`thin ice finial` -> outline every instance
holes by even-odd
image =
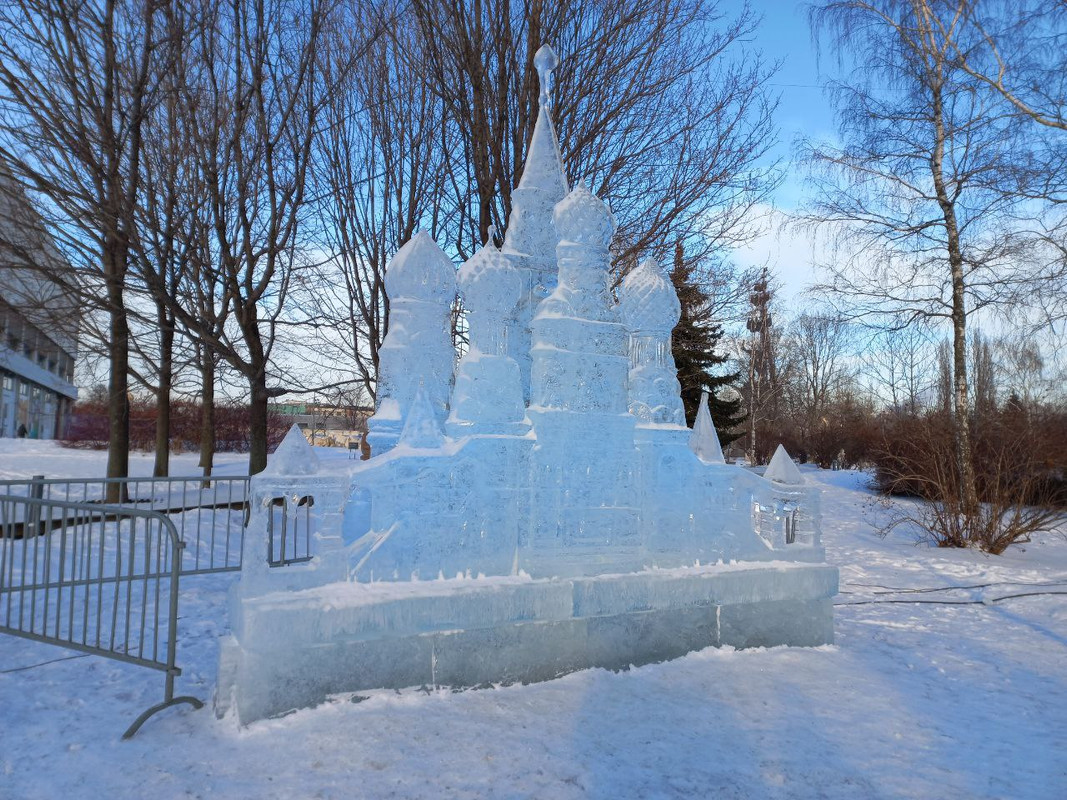
[[[539,104],[547,110],[551,110],[551,100],[549,92],[551,73],[558,66],[559,60],[553,49],[547,44],[541,46],[535,54],[534,65],[538,72],[540,88]]]

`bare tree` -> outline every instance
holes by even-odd
[[[177,5],[168,19],[170,40],[178,46],[175,58],[161,76],[159,97],[145,121],[146,141],[143,171],[143,188],[138,206],[141,219],[142,243],[134,269],[150,300],[153,312],[150,328],[151,354],[139,348],[143,359],[149,363],[156,380],[143,379],[156,398],[154,476],[168,476],[171,432],[171,400],[176,387],[176,374],[182,364],[192,362],[196,354],[185,340],[185,356],[176,356],[180,331],[174,306],[190,278],[199,241],[195,231],[206,210],[205,184],[195,159],[190,115],[187,110],[194,100],[187,81],[192,73],[186,46],[199,23],[196,6]]]
[[[129,442],[127,274],[132,256],[139,246],[136,207],[142,181],[143,122],[157,94],[159,66],[174,56],[165,20],[170,6],[107,0],[77,4],[63,0],[13,0],[0,6],[0,154],[17,181],[28,190],[47,220],[49,229],[79,277],[53,276],[92,308],[102,309],[108,316],[107,354],[110,365],[108,477],[127,475]],[[109,491],[109,499],[117,498],[117,488]]]
[[[772,141],[771,101],[765,87],[770,71],[743,43],[757,22],[747,8],[728,20],[712,0],[639,0],[629,4],[584,2],[546,3],[540,0],[483,0],[467,7],[442,0],[413,0],[411,7],[423,44],[428,78],[445,107],[451,213],[444,216],[449,240],[464,259],[488,239],[490,227],[503,232],[537,114],[538,82],[533,60],[539,45],[549,43],[564,57],[556,75],[553,106],[568,175],[584,180],[610,203],[620,222],[618,260],[627,265],[638,254],[655,250],[666,259],[676,239],[685,237],[687,251],[695,258],[744,236],[744,215],[773,185],[772,172],[757,165]]]
[[[1043,406],[1064,406],[1063,388],[1065,384],[1062,363],[1058,364],[1053,351],[1057,343],[1044,342],[1027,332],[1009,334],[999,339],[994,346],[1005,396],[1014,396],[1027,408]]]
[[[336,5],[331,2],[306,3],[284,0],[249,3],[235,0],[229,5],[202,4],[187,63],[197,68],[191,76],[190,138],[206,197],[205,225],[190,225],[190,236],[203,247],[196,257],[194,289],[198,304],[178,296],[170,303],[177,320],[205,351],[225,361],[247,382],[250,408],[250,473],[266,467],[269,401],[291,389],[283,383],[271,385],[272,353],[295,275],[308,263],[307,240],[300,236],[306,212],[308,177],[319,117],[330,90],[323,67],[324,43],[334,29]]]
[[[1067,4],[1062,0],[1017,0],[1008,4],[989,0],[967,0],[962,3],[962,20],[957,31],[945,31],[959,69],[1001,98],[1020,118],[1020,124],[1029,123],[1034,180],[1019,189],[1033,204],[1045,207],[1029,224],[1032,232],[1032,246],[1021,256],[1033,262],[1030,268],[1044,273],[1042,291],[1033,298],[1039,314],[1033,325],[1034,330],[1067,316],[1067,269],[1067,217],[1062,210],[1067,198],[1067,110]]]
[[[372,393],[377,376],[377,349],[385,335],[388,317],[383,277],[386,261],[420,226],[429,230],[463,259],[487,239],[491,228],[503,232],[537,114],[538,81],[532,58],[541,44],[550,43],[565,56],[553,90],[554,109],[568,175],[586,179],[609,201],[621,222],[617,263],[625,271],[639,253],[656,250],[664,257],[677,238],[685,239],[687,259],[715,302],[731,303],[721,261],[708,257],[748,235],[745,212],[774,186],[775,170],[760,163],[773,139],[766,81],[771,71],[743,43],[757,22],[747,9],[727,20],[710,0],[641,1],[637,8],[572,0],[559,5],[533,0],[493,0],[460,6],[438,0],[378,4],[353,25],[350,42],[366,42],[385,24],[390,40],[376,42],[328,104],[318,143],[315,174],[324,257],[317,273],[299,287],[309,312],[304,321],[318,333],[324,361],[353,363],[357,379]]]
[[[447,148],[441,140],[442,105],[425,80],[425,65],[419,61],[420,43],[412,26],[394,28],[392,36],[378,36],[384,20],[376,17],[358,17],[344,38],[338,38],[328,68],[340,73],[326,101],[315,153],[316,212],[325,259],[298,287],[306,314],[302,336],[311,328],[323,370],[335,371],[338,364],[353,364],[355,377],[372,399],[376,388],[379,349],[387,332],[388,302],[383,283],[387,260],[422,227],[436,235],[445,185],[443,162]],[[363,47],[367,51],[354,67],[350,68],[350,51]],[[394,20],[397,12],[387,7],[379,12]]]
[[[998,383],[991,341],[976,327],[971,336],[971,371],[973,376],[974,416],[976,424],[981,424],[990,419],[997,409],[997,389]]]
[[[929,332],[922,324],[914,324],[902,327],[890,327],[876,330],[864,350],[864,371],[878,397],[894,412],[916,416],[927,403],[934,380],[932,374],[932,345]]]
[[[1030,178],[1026,148],[1014,112],[957,66],[954,43],[967,8],[966,0],[844,0],[824,3],[811,16],[816,31],[829,31],[844,51],[863,54],[862,64],[847,81],[836,86],[844,145],[807,147],[819,198],[806,219],[816,224],[833,223],[843,252],[856,254],[830,265],[830,283],[821,289],[845,297],[856,316],[880,316],[898,321],[945,320],[952,325],[952,397],[954,461],[960,480],[963,513],[974,514],[977,500],[970,433],[971,393],[967,360],[967,321],[976,310],[1001,304],[1024,302],[1036,276],[1021,268],[1018,256],[1024,240],[1017,221],[1026,209],[1017,188]]]
[[[795,319],[790,327],[788,345],[794,355],[793,359],[802,392],[803,421],[807,431],[812,430],[824,415],[834,394],[846,379],[851,377],[847,362],[850,348],[851,325],[839,316],[817,313],[803,313]]]
[[[1014,0],[1010,4],[987,0],[970,0],[961,4],[961,25],[967,31],[962,36],[943,26],[939,34],[951,44],[953,54],[960,68],[998,93],[1018,111],[1039,125],[1060,130],[1067,130],[1067,6],[1062,0]]]

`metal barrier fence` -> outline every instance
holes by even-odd
[[[93,504],[102,513],[99,506],[105,502],[109,491],[123,500],[108,507],[134,508],[166,514],[173,523],[184,546],[181,570],[185,575],[240,570],[243,535],[248,516],[249,476],[120,478],[107,479],[95,478],[50,478],[35,476],[27,479],[0,480],[0,494],[71,503]],[[21,535],[23,520],[16,520],[15,535]]]
[[[165,675],[164,701],[144,711],[129,727],[122,738],[130,738],[151,715],[178,702],[201,708],[203,702],[191,696],[174,697],[174,678],[182,673],[176,665],[178,594],[184,545],[174,524],[162,512],[133,507],[0,495],[0,631],[163,671]]]

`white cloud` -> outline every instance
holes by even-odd
[[[826,236],[797,226],[787,214],[769,205],[760,205],[754,212],[757,218],[754,224],[760,232],[747,244],[733,251],[732,258],[741,268],[768,266],[781,282],[780,298],[791,304],[807,289],[819,280],[817,265],[826,262],[831,254],[831,246]]]

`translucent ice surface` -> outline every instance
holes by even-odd
[[[263,474],[253,478],[242,575],[233,598],[232,631],[220,655],[219,711],[233,698],[242,721],[317,702],[330,693],[373,688],[543,680],[587,666],[618,668],[677,656],[708,645],[758,646],[831,643],[836,571],[821,562],[817,495],[782,450],[764,476],[726,463],[704,398],[693,431],[686,427],[670,336],[681,311],[673,284],[654,260],[645,260],[615,287],[610,251],[616,223],[609,207],[584,184],[567,189],[546,88],[556,55],[543,47],[534,59],[543,83],[536,123],[501,248],[489,241],[458,269],[425,232],[414,237],[391,260],[385,277],[390,303],[389,330],[381,350],[375,414],[369,421],[370,460],[314,459],[298,431],[292,431]],[[449,328],[457,286],[468,323],[469,347],[457,362]]]
[[[283,571],[328,574],[324,564],[343,558],[349,579],[358,582],[407,582],[471,576],[587,577],[737,560],[818,560],[821,556],[815,503],[785,453],[777,454],[765,478],[726,463],[704,398],[692,432],[686,426],[670,338],[681,310],[673,284],[655,260],[645,259],[615,287],[610,254],[617,222],[608,206],[581,181],[571,190],[563,171],[547,91],[543,91],[526,160],[501,248],[490,241],[457,269],[427,233],[416,234],[391,260],[385,277],[391,305],[388,335],[380,351],[377,405],[369,424],[372,458],[320,467],[313,481],[302,461],[307,456],[288,439],[271,462],[272,487],[284,486],[299,510],[310,511],[302,534],[310,542],[307,565],[286,563]],[[450,315],[458,288],[468,323],[469,347],[457,362],[450,337]],[[343,487],[337,508],[325,488],[308,504],[313,488],[299,489],[301,476],[326,487],[326,472]],[[545,48],[536,57],[544,88],[557,59]],[[344,545],[326,555],[324,546]]]

